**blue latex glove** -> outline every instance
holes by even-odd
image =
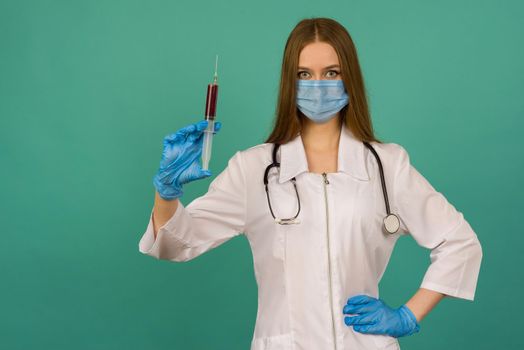
[[[351,317],[346,316],[344,319],[345,324],[349,326],[353,325],[354,330],[362,333],[383,334],[398,338],[399,337],[410,335],[419,331],[420,327],[413,313],[405,304],[396,309],[390,308],[380,299],[365,295],[357,295],[349,299],[343,309],[343,314],[358,314]]]
[[[202,170],[199,160],[202,152],[203,138],[203,131],[207,128],[208,120],[202,120],[196,123],[188,125],[171,134],[164,137],[163,144],[163,150],[159,168],[157,173],[153,179],[153,183],[157,191],[162,199],[170,200],[183,196],[182,185],[191,181],[204,178],[211,175],[210,170]],[[214,127],[215,133],[219,131],[221,127],[221,123],[216,121]]]

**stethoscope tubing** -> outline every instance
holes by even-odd
[[[397,232],[400,226],[400,221],[397,215],[391,213],[390,208],[382,162],[381,161],[379,156],[374,148],[367,142],[363,141],[364,145],[370,150],[376,159],[378,164],[381,182],[381,185],[387,214],[383,221],[384,227],[388,233],[392,234]],[[268,182],[268,176],[269,172],[272,167],[280,168],[280,163],[276,161],[277,156],[277,152],[280,146],[278,143],[274,143],[272,153],[272,163],[266,167],[263,180],[265,188],[268,204],[271,214],[275,220],[277,220],[272,208],[269,197]],[[294,176],[291,180],[294,186],[298,201],[298,210],[294,217],[289,219],[280,219],[278,223],[285,224],[294,221],[300,213],[300,200],[296,184],[296,179]]]

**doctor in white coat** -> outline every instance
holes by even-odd
[[[347,30],[335,20],[324,18],[312,18],[300,21],[290,34],[285,48],[275,126],[266,142],[235,153],[224,170],[211,182],[208,192],[185,205],[179,201],[184,183],[207,177],[212,174],[199,166],[205,121],[189,125],[166,137],[159,170],[154,179],[156,195],[148,226],[139,243],[139,251],[156,258],[179,262],[188,261],[216,247],[237,235],[244,234],[251,246],[258,289],[258,309],[251,350],[282,349],[400,349],[398,339],[420,331],[420,322],[444,296],[473,300],[483,251],[478,238],[462,214],[413,167],[405,148],[395,143],[383,143],[374,136],[355,47]],[[395,308],[379,297],[378,286],[397,240],[401,235],[410,235],[422,247],[429,249],[431,262],[418,290],[405,304]],[[222,125],[217,121],[215,133]]]

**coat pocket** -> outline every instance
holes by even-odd
[[[292,334],[290,333],[286,333],[284,334],[267,337],[255,338],[252,341],[250,350],[290,350],[294,349]]]

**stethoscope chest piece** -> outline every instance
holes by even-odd
[[[394,214],[390,213],[384,219],[383,224],[384,222],[384,227],[387,232],[391,234],[395,233],[399,230],[400,226],[400,221],[398,217]]]

